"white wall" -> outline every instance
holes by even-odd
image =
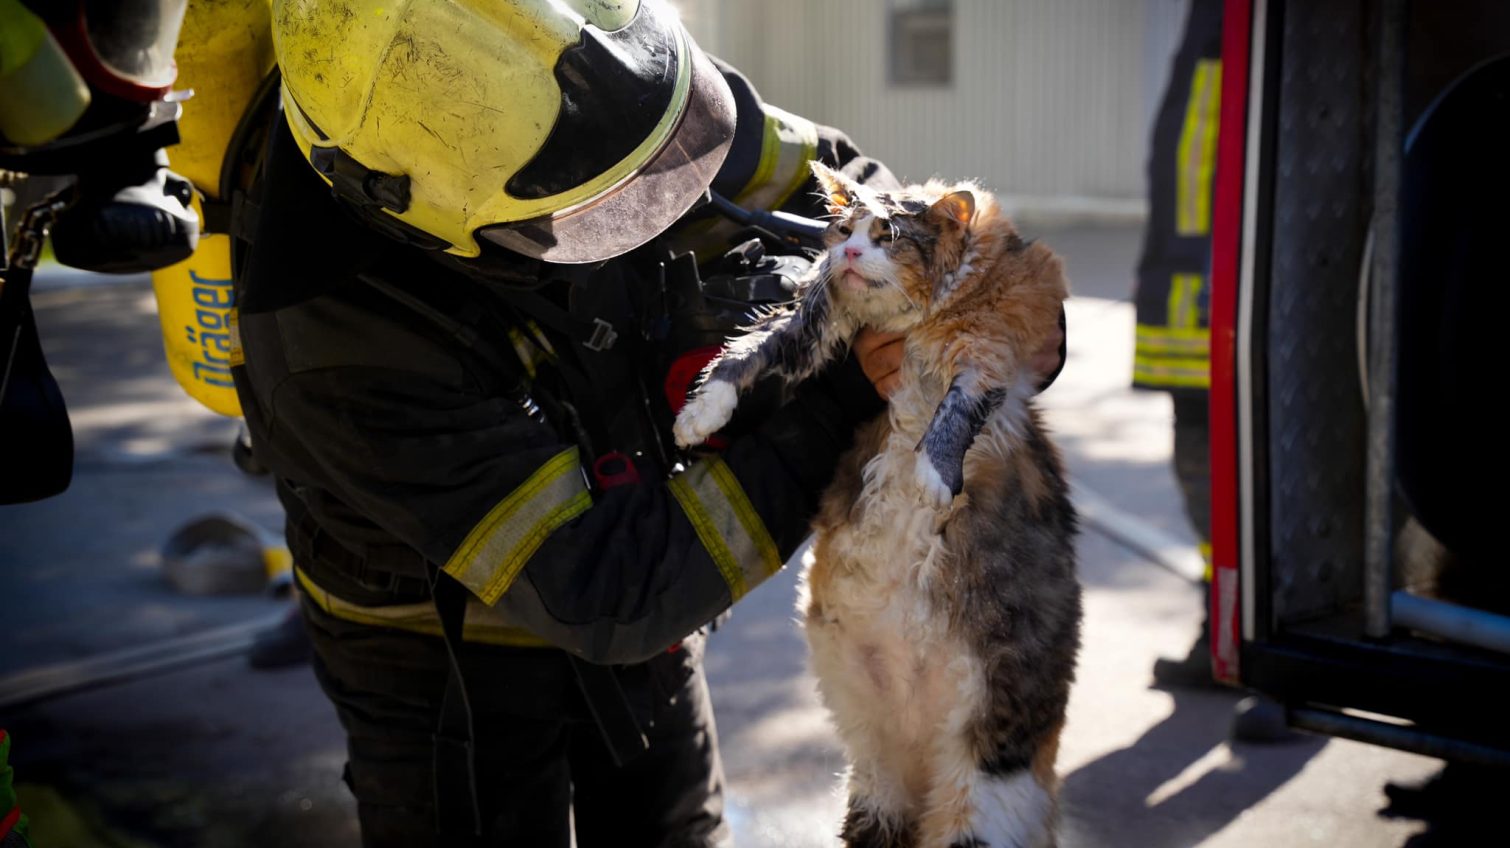
[[[1049,202],[1083,197],[1119,201],[1122,208],[1137,207],[1144,195],[1144,168],[1149,120],[1160,93],[1188,0],[954,0],[954,80],[943,88],[896,88],[887,83],[886,4],[883,0],[679,0],[684,20],[701,45],[745,71],[769,102],[846,131],[863,150],[884,160],[903,178],[974,177],[1001,193]]]

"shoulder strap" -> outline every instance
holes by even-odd
[[[220,171],[219,202],[205,205],[206,227],[212,231],[229,233],[231,237],[232,265],[233,277],[240,277],[247,245],[255,241],[263,172],[281,104],[278,94],[282,77],[276,66],[258,87],[231,137]]]
[[[631,453],[646,453],[663,467],[669,467],[670,449],[663,442],[653,414],[637,347],[649,339],[623,281],[598,279],[570,273],[556,282],[567,287],[565,307],[536,290],[494,285],[488,289],[518,316],[533,322],[561,343],[550,347],[549,369],[558,381],[554,387],[537,379],[536,386],[546,391],[557,390],[559,404],[586,455],[594,459],[594,483],[606,488],[638,477],[604,472],[597,467],[610,457],[620,469]]]

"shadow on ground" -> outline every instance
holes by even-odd
[[[1408,839],[1401,848],[1454,848],[1458,846],[1486,844],[1486,834],[1503,833],[1503,804],[1510,795],[1510,770],[1455,763],[1448,765],[1425,781],[1411,784],[1391,784],[1384,789],[1389,802],[1378,813],[1383,818],[1419,820],[1428,824],[1426,829]]]
[[[1200,844],[1293,778],[1326,744],[1326,740],[1307,736],[1276,745],[1248,745],[1228,742],[1231,706],[1237,697],[1230,692],[1173,692],[1174,708],[1168,717],[1149,728],[1131,745],[1105,754],[1067,775],[1062,786],[1066,817],[1065,846],[1124,846],[1130,829],[1136,831],[1138,848],[1180,848]]]

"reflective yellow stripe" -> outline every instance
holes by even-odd
[[[1135,337],[1137,354],[1144,357],[1171,356],[1185,358],[1206,358],[1209,353],[1209,330],[1203,329],[1171,328],[1142,324],[1136,326]]]
[[[511,327],[508,331],[509,336],[517,357],[531,379],[536,377],[538,364],[543,357],[543,353],[526,339],[525,335],[516,328]]]
[[[396,629],[438,637],[442,636],[442,628],[433,604],[427,602],[384,606],[363,606],[346,601],[331,594],[295,565],[294,574],[309,600],[329,615],[359,624]],[[549,643],[529,631],[502,623],[497,611],[473,599],[469,599],[464,619],[463,636],[464,641],[521,647],[549,647]]]
[[[773,575],[782,565],[777,548],[766,527],[731,471],[721,460],[710,465],[710,475],[722,493],[726,502],[732,509],[753,549],[754,557],[747,560],[747,569],[755,578],[750,585],[758,584]]]
[[[1209,340],[1175,341],[1164,341],[1152,339],[1138,338],[1136,348],[1137,354],[1149,359],[1155,359],[1167,357],[1192,359],[1197,358],[1206,359],[1209,353]]]
[[[1188,277],[1191,275],[1183,274],[1172,275],[1166,305],[1166,321],[1170,327],[1185,327],[1183,321]]]
[[[491,510],[473,529],[444,566],[444,570],[463,584],[485,603],[492,605],[507,590],[525,564],[552,532],[591,507],[591,499],[582,477],[577,447],[563,451],[544,464],[526,481]]]
[[[1209,388],[1209,331],[1205,329],[1173,328],[1140,324],[1136,326],[1133,384],[1145,388]]]
[[[803,118],[767,104],[763,106],[764,116],[763,135],[760,157],[750,178],[734,198],[735,202],[747,208],[770,210],[785,204],[810,176],[809,163],[816,158],[818,142],[817,125]],[[713,260],[728,250],[730,239],[743,227],[721,215],[687,226],[672,234],[674,249],[694,251],[699,261]]]
[[[1213,578],[1213,549],[1211,543],[1207,542],[1201,542],[1198,547],[1204,562],[1203,580],[1209,584]]]
[[[538,366],[542,363],[552,361],[555,357],[555,352],[534,320],[528,320],[526,326],[528,335],[516,327],[509,327],[508,334],[517,357],[531,379],[536,377]]]
[[[1207,281],[1204,275],[1195,274],[1187,281],[1188,289],[1188,305],[1187,310],[1183,317],[1184,322],[1181,326],[1185,329],[1195,330],[1202,327],[1200,303],[1200,297]]]
[[[1204,277],[1199,274],[1182,273],[1172,275],[1170,289],[1167,301],[1168,327],[1190,330],[1200,328],[1199,295],[1204,285]]]
[[[245,356],[239,329],[239,309],[233,306],[227,312],[227,324],[226,329],[229,339],[228,365],[232,367],[239,367],[245,365]]]
[[[1211,193],[1220,106],[1221,61],[1214,58],[1198,61],[1196,66],[1177,152],[1176,229],[1178,236],[1204,236],[1210,231]]]
[[[1209,377],[1192,376],[1173,376],[1161,374],[1146,374],[1135,369],[1134,378],[1134,385],[1142,388],[1166,390],[1171,389],[1186,389],[1209,390],[1210,386]]]
[[[1172,372],[1184,372],[1204,374],[1209,373],[1209,361],[1201,358],[1145,357],[1135,357],[1135,365],[1145,365],[1151,368]]]
[[[1204,359],[1136,356],[1134,364],[1134,382],[1139,385],[1155,387],[1177,387],[1210,388],[1209,362]]]
[[[1208,328],[1199,327],[1195,328],[1181,328],[1139,323],[1137,327],[1138,333],[1146,335],[1151,338],[1156,338],[1195,342],[1208,340],[1210,332]]]
[[[764,120],[764,130],[760,158],[750,180],[736,197],[736,203],[749,203],[756,191],[766,186],[775,170],[779,158],[780,142],[776,119],[768,113]]]
[[[728,586],[733,600],[737,600],[780,569],[781,561],[774,542],[749,500],[725,463],[715,458],[698,464],[670,481],[669,487]]]
[[[712,518],[701,505],[698,497],[686,479],[689,472],[671,480],[669,488],[692,524],[701,543],[712,559],[731,591],[731,599],[736,600],[746,592],[742,572]]]
[[[1208,60],[1210,67],[1209,98],[1210,102],[1200,141],[1199,169],[1197,179],[1199,188],[1195,193],[1196,215],[1196,226],[1203,235],[1210,232],[1211,213],[1218,133],[1220,121],[1221,85],[1221,60]]]
[[[782,142],[781,164],[777,170],[777,176],[785,175],[784,184],[768,208],[777,208],[785,204],[807,181],[811,175],[810,164],[817,156],[818,134],[816,125],[800,117],[769,106],[767,111],[774,111],[782,117],[785,129]]]
[[[763,209],[775,209],[787,201],[809,176],[808,164],[816,154],[818,135],[816,125],[805,119],[767,104],[763,108],[765,115],[764,134],[760,160],[752,177],[735,199],[740,205]]]

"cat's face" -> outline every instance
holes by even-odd
[[[873,326],[900,329],[918,320],[931,301],[939,279],[958,268],[964,236],[975,207],[970,191],[950,191],[930,185],[887,194],[867,189],[816,163],[814,169],[828,194],[829,210],[835,216],[823,237],[828,253],[828,284],[834,300]]]

